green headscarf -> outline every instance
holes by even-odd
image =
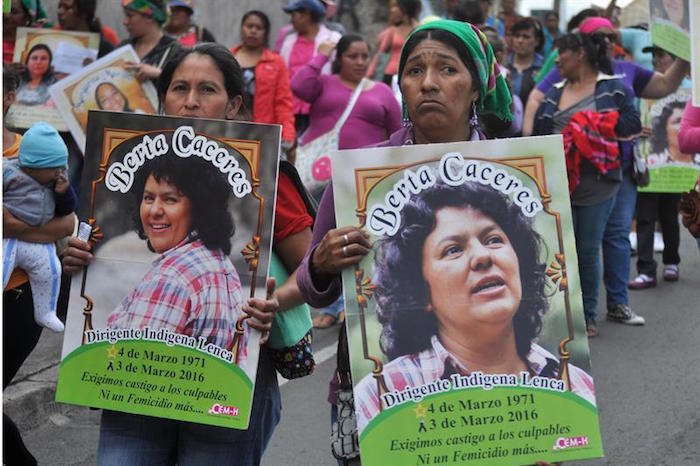
[[[424,30],[443,30],[450,33],[463,42],[476,65],[480,86],[477,112],[481,114],[491,114],[504,121],[512,121],[512,114],[510,108],[512,101],[511,93],[497,63],[492,49],[485,35],[477,28],[469,23],[452,20],[435,20],[417,27],[407,38],[400,56],[398,75],[400,81],[405,63],[407,58],[405,44],[417,33]]]
[[[159,24],[163,24],[168,19],[164,2],[156,2],[148,0],[122,0],[122,7],[133,10],[146,16],[150,17]]]

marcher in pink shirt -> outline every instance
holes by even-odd
[[[692,101],[688,101],[683,114],[678,135],[678,140],[679,148],[682,153],[687,153],[691,154],[700,153],[700,107],[696,107],[692,105]]]

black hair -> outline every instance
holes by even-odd
[[[25,61],[25,65],[28,64],[30,58],[33,53],[38,50],[43,50],[47,52],[49,56],[49,67],[42,77],[41,81],[42,83],[51,81],[53,78],[53,68],[52,64],[53,56],[51,49],[47,45],[42,43],[38,43],[31,48],[27,54]],[[28,68],[23,74],[22,79],[28,82],[31,78]]]
[[[101,33],[102,27],[100,20],[94,15],[96,14],[97,0],[74,0],[74,8],[78,13],[79,15],[84,16],[88,24],[89,31]]]
[[[265,32],[265,46],[267,47],[269,44],[269,35],[271,28],[271,24],[268,16],[264,12],[257,10],[250,10],[243,15],[240,25],[242,27],[245,22],[249,17],[254,16],[258,17],[263,24],[263,28]]]
[[[235,231],[232,215],[228,209],[229,199],[232,191],[225,178],[210,162],[198,157],[180,158],[171,151],[149,160],[137,172],[133,192],[136,206],[132,214],[133,224],[140,238],[147,240],[140,216],[140,208],[147,179],[152,175],[157,182],[164,181],[174,186],[190,201],[191,229],[195,230],[206,247],[211,250],[220,250],[229,256],[231,249],[230,239]],[[149,242],[148,247],[153,250]]]
[[[456,20],[478,25],[484,24],[485,18],[481,9],[480,2],[477,0],[460,0],[456,6],[453,13],[453,19]]]
[[[543,29],[540,23],[536,18],[531,17],[527,17],[519,20],[512,26],[511,33],[513,35],[519,31],[528,30],[532,29],[534,37],[536,41],[535,52],[541,53],[545,41]]]
[[[664,106],[660,115],[654,118],[652,125],[652,133],[650,139],[650,153],[655,154],[662,154],[668,147],[669,143],[666,131],[666,127],[669,119],[676,109],[684,109],[687,103],[675,100]]]
[[[590,35],[578,33],[567,33],[556,40],[555,47],[561,50],[577,50],[582,47],[586,57],[586,61],[595,69],[607,74],[613,75],[612,63],[607,53],[607,45],[604,37],[594,34]]]
[[[366,40],[362,36],[358,34],[351,33],[345,35],[341,37],[336,46],[336,55],[331,68],[333,74],[336,74],[340,72],[342,64],[342,57],[352,44],[356,42],[362,42],[367,44]]]
[[[567,31],[571,32],[579,27],[582,22],[589,17],[601,16],[600,10],[595,8],[589,8],[582,10],[571,18],[567,24]]]
[[[128,112],[133,112],[133,109],[130,108],[128,98],[117,86],[112,83],[108,81],[104,81],[99,84],[95,87],[94,96],[95,101],[99,109],[103,109],[98,94],[99,89],[104,86],[108,85],[112,87],[121,95],[124,100],[125,106],[121,111]]]
[[[397,5],[401,11],[411,19],[418,19],[419,16],[422,9],[422,5],[420,0],[397,0]]]
[[[244,82],[241,67],[227,48],[222,45],[214,43],[200,43],[191,48],[178,48],[178,50],[164,65],[160,76],[157,83],[157,87],[161,108],[162,108],[169,87],[175,71],[187,56],[194,53],[210,57],[214,62],[223,75],[225,88],[229,99],[232,99],[237,96],[242,96],[244,91]]]
[[[548,17],[553,16],[555,16],[558,20],[560,17],[558,12],[553,10],[550,10],[545,13],[544,17],[545,21]]]
[[[377,314],[382,327],[381,342],[382,351],[391,359],[404,355],[417,353],[430,347],[430,338],[438,333],[438,321],[434,312],[425,312],[430,302],[430,291],[422,272],[422,254],[426,238],[435,229],[437,211],[447,207],[476,209],[496,222],[505,233],[518,258],[522,291],[521,301],[513,319],[517,352],[523,360],[530,351],[531,344],[541,329],[541,316],[546,312],[548,304],[545,288],[546,278],[545,274],[546,266],[540,255],[544,247],[543,239],[532,227],[531,221],[524,216],[520,208],[495,189],[475,182],[467,183],[454,187],[439,183],[412,197],[401,212],[402,226],[395,236],[384,237],[377,241],[374,268],[374,282],[376,286]]]
[[[20,78],[18,74],[14,68],[10,66],[4,66],[3,69],[3,92],[7,93],[16,91],[18,89],[20,82]]]

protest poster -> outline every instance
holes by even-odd
[[[691,65],[691,75],[693,86],[693,91],[692,93],[694,106],[700,107],[700,0],[690,0],[690,6],[691,18],[690,22],[691,42],[691,50],[692,54]]]
[[[100,110],[155,114],[157,107],[157,92],[151,81],[139,82],[133,74],[126,69],[125,62],[140,62],[138,57],[131,45],[126,45],[114,51],[50,87],[51,96],[77,144],[84,153],[88,110]]]
[[[643,126],[651,129],[651,135],[646,138],[639,138],[638,145],[639,154],[646,160],[650,175],[650,182],[648,186],[638,188],[638,192],[679,193],[691,190],[697,181],[700,168],[700,154],[685,154],[680,151],[678,143],[678,134],[682,117],[686,104],[691,98],[691,90],[687,88],[681,88],[674,93],[664,98],[656,100],[641,99],[640,104],[640,114]]]
[[[281,132],[278,126],[219,120],[192,119],[98,111],[89,111],[88,134],[78,215],[101,238],[94,248],[94,260],[80,273],[73,275],[56,396],[56,401],[238,429],[248,428],[259,350],[259,332],[249,327],[241,307],[249,297],[264,297],[270,256],[277,171]]]
[[[603,455],[585,325],[561,136],[541,137],[342,151],[333,158],[332,169],[337,225],[358,225],[368,232],[373,248],[356,267],[343,271],[349,350],[362,465],[468,464],[530,465],[539,460],[553,462],[599,457]]]
[[[686,61],[690,61],[691,54],[690,43],[690,21],[689,0],[649,0],[650,28],[652,43],[655,45]]]
[[[25,64],[25,70],[20,76],[20,85],[17,91],[15,103],[11,106],[7,116],[7,125],[16,128],[27,128],[37,121],[45,121],[53,125],[58,131],[66,131],[67,127],[50,96],[49,87],[64,77],[96,59],[99,45],[99,33],[93,33],[19,27],[17,31],[13,62]]]

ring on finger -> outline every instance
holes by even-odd
[[[347,246],[343,246],[342,250],[344,258],[345,257],[347,257]]]
[[[348,245],[349,243],[349,239],[348,234],[344,234],[344,239],[345,245]]]

